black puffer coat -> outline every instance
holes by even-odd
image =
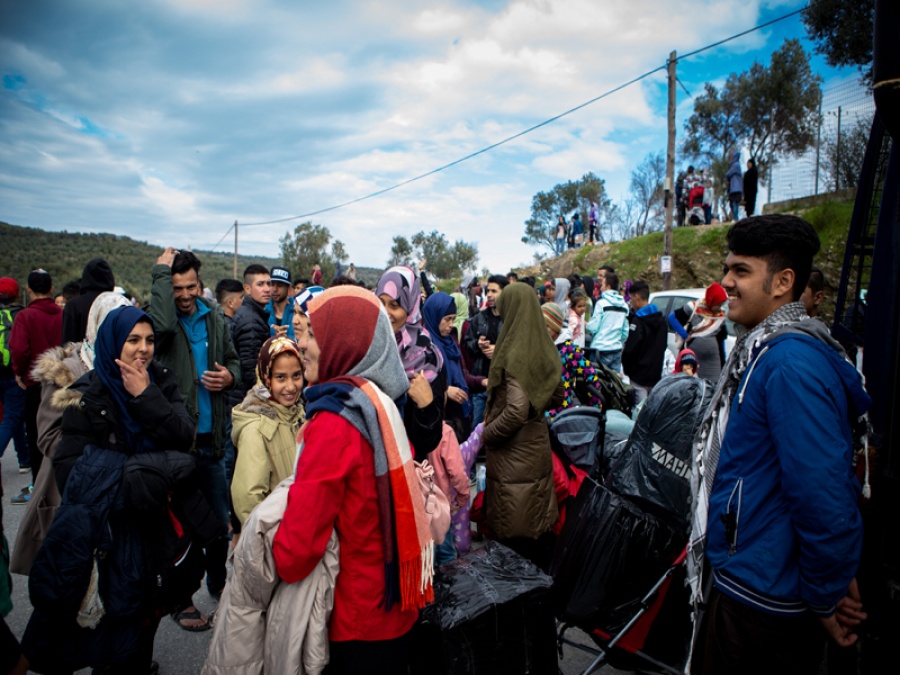
[[[232,340],[240,361],[241,381],[236,384],[229,394],[229,404],[233,407],[240,404],[246,396],[247,391],[256,384],[256,367],[260,350],[263,344],[270,337],[269,315],[265,307],[261,306],[249,297],[245,296],[233,319],[232,332]]]

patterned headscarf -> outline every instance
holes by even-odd
[[[259,354],[256,368],[257,388],[267,388],[265,383],[271,376],[271,370],[277,357],[285,353],[293,354],[302,364],[302,357],[297,343],[291,338],[284,336],[270,337],[262,346]]]
[[[91,371],[94,367],[95,350],[94,346],[100,325],[111,311],[119,307],[132,305],[123,295],[108,290],[98,295],[91,305],[88,316],[86,335],[81,345],[79,355],[82,362]]]
[[[422,324],[420,288],[417,275],[411,268],[402,265],[388,269],[380,278],[375,292],[376,296],[387,295],[398,302],[407,314],[406,325],[394,334],[407,377],[411,379],[415,373],[422,371],[429,382],[433,381],[442,367],[442,358],[440,352],[433,345],[429,332]]]
[[[322,286],[310,286],[302,291],[294,298],[295,308],[304,314],[308,314],[308,304],[310,300],[322,294],[325,290]]]

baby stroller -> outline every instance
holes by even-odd
[[[690,489],[684,467],[690,464],[692,438],[711,397],[712,387],[701,379],[675,375],[660,382],[644,405],[628,440],[620,454],[608,460],[608,470],[601,471],[603,484],[589,479],[582,482],[559,538],[549,572],[554,578],[554,608],[560,623],[558,642],[598,654],[584,674],[592,673],[605,665],[665,674],[682,672],[691,630],[683,564],[688,533]],[[586,647],[565,637],[573,625],[588,634],[597,648]]]
[[[549,426],[552,450],[562,460],[564,465],[573,465],[590,476],[597,477],[601,468],[602,451],[605,437],[606,416],[602,410],[589,406],[577,406],[563,411],[556,416]]]

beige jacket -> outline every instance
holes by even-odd
[[[37,415],[38,445],[41,452],[49,461],[43,461],[34,483],[32,495],[24,512],[10,561],[10,572],[28,575],[35,556],[43,541],[61,502],[51,461],[61,434],[61,423],[63,412],[67,406],[75,404],[81,396],[66,389],[88,370],[79,356],[81,343],[70,343],[63,347],[55,347],[43,353],[32,368],[32,378],[41,384],[41,402]]]
[[[294,480],[292,475],[276,487],[269,497],[248,517],[234,554],[234,573],[225,588],[216,615],[214,630],[206,662],[201,671],[202,675],[316,675],[322,672],[329,660],[328,629],[334,597],[334,587],[339,568],[338,536],[333,531],[324,556],[307,578],[294,584],[285,584],[278,576],[272,552],[272,544],[287,504],[288,491]]]
[[[248,391],[242,403],[233,409],[232,416],[233,425],[232,439],[237,451],[237,456],[231,490],[234,511],[242,525],[255,507],[263,501],[282,480],[294,474],[297,451],[296,435],[303,420],[303,409],[299,406],[287,408],[263,397],[268,391],[260,386]]]

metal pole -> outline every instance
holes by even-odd
[[[676,130],[675,126],[676,104],[676,74],[677,52],[672,50],[667,63],[668,85],[668,135],[666,173],[666,185],[668,192],[666,196],[665,213],[664,256],[672,256],[673,230],[674,190],[675,164],[675,140]],[[662,290],[669,290],[671,282],[671,272],[662,273]]]
[[[237,219],[234,224],[234,243],[233,266],[233,278],[236,279],[238,278],[238,223]]]
[[[838,106],[837,119],[837,131],[836,154],[836,165],[835,186],[836,190],[840,190],[841,174],[842,169],[841,154],[841,124],[842,110],[841,106]]]
[[[821,137],[822,117],[822,103],[823,97],[820,96],[819,115],[818,120],[817,131],[816,154],[815,188],[814,194],[819,195],[819,184],[820,162]]]

